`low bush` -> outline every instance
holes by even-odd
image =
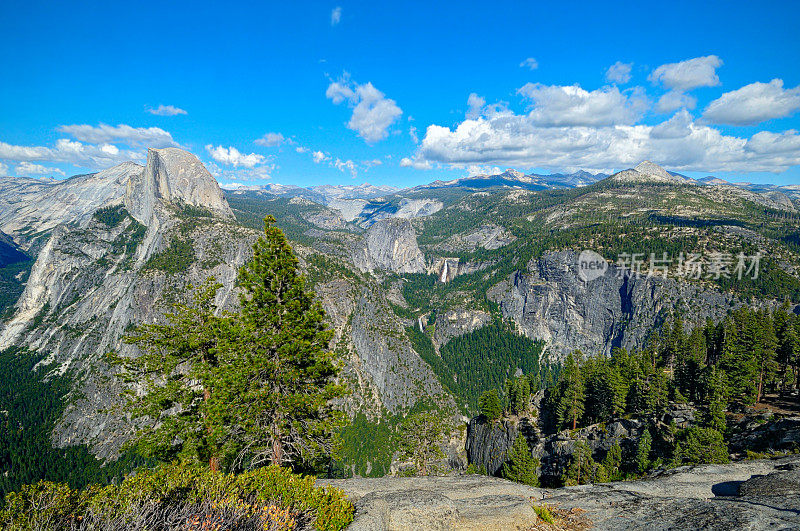
[[[149,470],[141,470],[129,476],[119,485],[100,486],[92,485],[82,490],[75,490],[64,484],[44,481],[23,487],[20,491],[7,495],[5,508],[0,514],[0,527],[15,531],[108,530],[139,529],[160,530],[183,529],[192,530],[223,529],[275,531],[312,529],[322,531],[343,530],[352,520],[354,509],[341,490],[330,487],[314,487],[315,477],[294,475],[287,469],[271,466],[237,475],[224,474],[185,464],[176,463]]]
[[[546,505],[535,505],[534,503],[533,508],[538,517],[543,521],[548,524],[554,524],[554,519],[550,510]]]

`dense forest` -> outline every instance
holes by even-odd
[[[680,317],[675,317],[657,333],[653,334],[648,347],[637,353],[615,348],[610,357],[586,357],[579,351],[570,354],[561,368],[556,383],[545,390],[538,422],[546,433],[580,428],[621,418],[653,418],[663,414],[671,403],[692,403],[701,413],[698,424],[681,430],[668,427],[671,433],[644,433],[634,456],[622,462],[622,449],[617,446],[611,449],[603,462],[595,462],[587,445],[579,442],[571,464],[562,479],[563,484],[609,481],[643,473],[657,466],[725,462],[729,459],[726,442],[732,433],[728,412],[761,402],[767,394],[779,397],[797,396],[800,366],[800,317],[784,306],[775,310],[741,308],[731,312],[723,321],[687,330]],[[491,421],[506,415],[529,414],[531,395],[536,389],[526,377],[509,379],[504,386],[482,393],[480,400],[481,414]],[[520,467],[521,457],[512,451],[510,458]],[[662,445],[656,452],[656,441]]]
[[[442,347],[437,355],[429,335],[436,322],[429,323],[426,331],[421,331],[415,326],[407,328],[408,335],[415,349],[432,368],[445,388],[464,406],[465,412],[473,413],[477,411],[479,397],[484,392],[502,385],[511,376],[524,374],[534,382],[536,390],[553,381],[554,375],[552,367],[540,367],[540,357],[543,346],[542,341],[535,341],[515,331],[510,324],[496,318],[490,324],[469,333],[453,338]]]
[[[57,481],[67,483],[74,488],[80,488],[91,483],[106,483],[144,462],[133,454],[125,454],[116,461],[106,464],[93,456],[85,446],[71,446],[64,448],[53,448],[51,441],[51,431],[64,410],[66,397],[72,385],[70,373],[61,376],[49,374],[52,367],[40,364],[41,357],[23,350],[8,349],[0,353],[0,398],[0,475],[0,506],[7,493],[18,490],[22,485],[42,480]]]

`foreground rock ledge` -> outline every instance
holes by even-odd
[[[533,488],[496,478],[475,475],[465,476],[403,478],[356,478],[344,480],[319,480],[318,484],[329,484],[343,489],[356,506],[356,516],[349,529],[354,531],[407,530],[457,530],[572,529],[589,527],[596,529],[800,529],[800,455],[780,459],[749,461],[725,465],[707,465],[677,468],[645,480],[554,489]],[[582,515],[579,522],[563,522],[558,526],[547,526],[535,515],[533,503],[557,508],[565,513]]]

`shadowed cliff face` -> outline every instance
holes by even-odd
[[[687,327],[705,323],[707,318],[718,319],[740,304],[729,295],[710,289],[653,276],[633,275],[612,265],[597,279],[585,282],[578,277],[576,266],[578,254],[571,251],[544,253],[541,258],[532,260],[525,270],[515,272],[489,292],[490,299],[499,304],[504,317],[513,319],[528,336],[546,341],[548,354],[551,359],[561,359],[576,348],[586,353],[609,354],[614,347],[633,349],[642,347],[650,331],[664,322],[673,310],[688,309],[686,317]]]

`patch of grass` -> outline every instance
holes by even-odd
[[[545,505],[539,505],[533,504],[533,508],[538,517],[546,523],[551,524],[555,524],[553,516],[549,508]]]

